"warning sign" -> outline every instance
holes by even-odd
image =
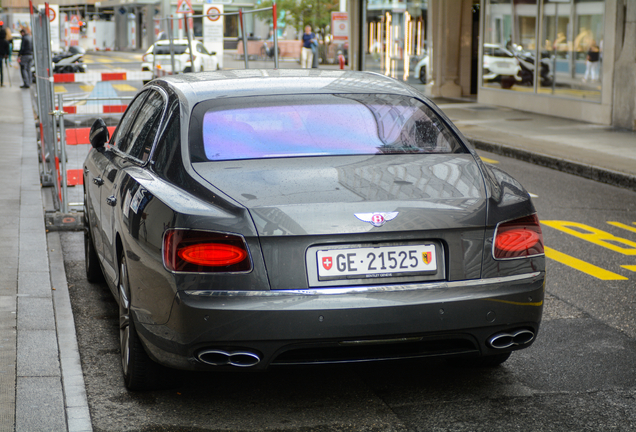
[[[193,14],[194,12],[192,8],[191,1],[192,0],[179,0],[176,11],[176,13]]]
[[[349,29],[348,12],[331,12],[331,16],[332,26],[331,24],[333,40],[338,41],[347,41],[349,38]]]

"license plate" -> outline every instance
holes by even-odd
[[[509,63],[503,62],[495,62],[496,66],[502,68],[509,69],[513,66]]]
[[[324,250],[317,251],[318,274],[320,280],[363,278],[392,277],[404,275],[431,274],[437,272],[437,260],[435,244],[424,244],[423,245],[391,246]]]

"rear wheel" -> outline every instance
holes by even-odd
[[[426,84],[426,69],[427,68],[423,67],[420,69],[420,73],[419,78],[422,84]]]
[[[119,305],[119,318],[121,359],[125,385],[128,390],[146,390],[154,387],[155,372],[158,365],[152,361],[145,351],[137,333],[135,327],[131,314],[130,307],[130,294],[128,274],[126,259],[123,252],[120,261],[119,281],[118,285]]]

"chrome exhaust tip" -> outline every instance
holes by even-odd
[[[533,341],[535,334],[533,331],[526,329],[520,329],[520,330],[504,333],[498,333],[490,337],[487,342],[490,347],[497,349],[504,349],[516,346],[525,345]]]
[[[197,355],[198,360],[206,364],[216,366],[252,367],[261,362],[260,356],[254,353],[245,351],[232,351],[230,352],[222,350],[202,350]]]

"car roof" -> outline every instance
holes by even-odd
[[[175,39],[172,41],[173,45],[186,45],[189,43],[188,39]],[[167,40],[161,40],[155,42],[155,45],[169,45],[171,41]],[[192,43],[194,44],[199,43],[201,42],[197,40],[193,40]]]
[[[356,93],[364,94],[373,93],[396,94],[427,99],[411,87],[394,79],[372,72],[306,69],[283,69],[273,70],[250,69],[246,70],[232,70],[173,75],[156,79],[153,83],[170,88],[182,98],[193,105],[201,101],[219,98],[273,95]]]

